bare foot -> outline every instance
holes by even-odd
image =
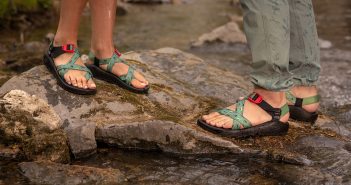
[[[68,70],[66,74],[65,73],[64,78],[67,83],[76,87],[87,89],[94,89],[97,87],[92,79],[86,80],[85,74],[87,73],[85,71],[75,70]],[[75,53],[65,53],[61,55],[54,59],[54,62],[56,66],[66,64],[68,63],[74,54]],[[84,64],[80,57],[76,62],[75,64],[82,66],[84,66]]]
[[[291,92],[295,97],[300,98],[305,98],[317,95],[318,94],[318,90],[316,86],[296,86],[291,89]],[[316,103],[308,105],[303,105],[302,108],[309,112],[315,112],[318,110],[319,106],[319,102],[317,103]],[[289,105],[292,105],[290,104],[292,103],[288,102]]]
[[[266,112],[257,105],[251,102],[246,100],[243,113],[243,116],[251,122],[252,126],[256,126],[269,121],[272,120],[272,116]],[[269,91],[262,89],[257,88],[253,90],[262,96],[265,101],[275,108],[280,108],[286,104],[286,100],[284,92],[275,92]],[[233,119],[227,116],[219,114],[218,112],[214,112],[203,116],[202,118],[206,123],[216,127],[229,129],[233,127]],[[280,122],[287,122],[289,118],[289,113],[280,118]],[[226,108],[235,111],[236,106],[235,104]]]
[[[149,83],[144,77],[142,74],[135,70],[134,75],[135,78],[131,81],[131,85],[136,88],[141,89],[145,88]],[[112,69],[112,73],[117,76],[119,76],[119,77],[127,74],[128,72],[129,67],[127,64],[121,63],[115,63]],[[114,51],[110,49],[103,49],[105,48],[97,50],[92,49],[92,50],[96,57],[100,59],[109,58],[111,57]],[[104,69],[102,70],[107,70],[107,66],[105,63],[104,65],[100,65],[100,68]]]

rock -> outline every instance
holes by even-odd
[[[55,34],[51,32],[50,32],[46,34],[45,39],[48,44],[52,42],[54,40]]]
[[[21,153],[21,152],[18,146],[13,146],[7,147],[0,144],[0,161],[6,161],[17,160],[21,158],[22,158]]]
[[[319,45],[321,49],[328,49],[332,47],[333,46],[331,42],[326,40],[324,40],[320,38],[319,39]]]
[[[203,130],[196,125],[196,121],[199,117],[215,108],[226,106],[230,102],[234,102],[235,98],[247,94],[250,88],[249,82],[227,70],[217,68],[195,56],[172,48],[163,48],[156,50],[125,53],[122,57],[142,71],[152,85],[148,95],[142,95],[131,93],[116,86],[96,80],[98,92],[95,96],[80,96],[69,93],[57,86],[54,78],[44,66],[39,66],[11,79],[0,88],[0,96],[13,89],[20,89],[31,94],[35,94],[49,103],[63,120],[63,126],[68,136],[71,148],[76,156],[85,156],[94,153],[95,140],[108,145],[123,148],[134,148],[146,150],[160,150],[166,152],[188,154],[228,153],[237,154],[250,154],[284,162],[300,164],[310,164],[309,160],[304,156],[289,150],[289,146],[300,136],[318,134],[327,137],[324,131],[316,131],[308,127],[296,128],[292,127],[287,136],[254,138],[243,140],[229,139],[212,134]],[[94,137],[92,124],[96,125]]]
[[[240,1],[238,0],[230,0],[230,4],[234,6],[239,6],[240,5]]]
[[[90,156],[96,153],[97,143],[96,145],[95,134],[95,130],[96,126],[95,123],[87,122],[82,122],[79,120],[72,120],[70,124],[65,128],[66,135],[67,135],[71,151],[75,158],[82,158]]]
[[[201,47],[206,45],[219,43],[234,44],[245,44],[247,43],[245,34],[241,31],[237,23],[233,21],[215,29],[209,33],[204,34],[199,37],[197,41],[194,42],[190,45],[193,47]]]
[[[125,180],[124,176],[119,170],[115,169],[107,168],[105,169],[90,167],[74,165],[66,165],[49,162],[25,162],[18,165],[24,177],[26,177],[30,183],[36,184],[55,185],[59,184],[62,185],[70,185],[93,184],[100,185],[115,184],[119,184]]]
[[[57,129],[61,126],[61,122],[60,118],[50,106],[46,102],[34,95],[32,96],[25,92],[20,90],[12,90],[6,94],[0,99],[1,115],[8,119],[15,121],[25,120],[31,122],[29,126],[33,126],[33,123],[38,125],[37,127],[32,129],[32,133],[36,134],[40,134],[43,132],[49,132],[53,131]],[[22,135],[16,135],[21,138],[23,133],[19,133]]]
[[[61,128],[60,130],[61,123],[60,119],[51,106],[50,106],[44,101],[36,96],[32,95],[32,96],[25,92],[20,90],[11,90],[0,99],[0,142],[5,144],[12,143],[19,144],[23,154],[29,160],[47,160],[64,163],[70,161],[69,150],[67,144],[66,137]]]
[[[10,72],[8,72],[0,71],[0,86],[8,80],[9,80],[11,76],[13,76],[15,75]],[[2,62],[0,58],[0,68],[1,66],[1,68],[5,65],[1,63]]]
[[[24,44],[24,49],[29,52],[39,52],[44,53],[45,48],[46,50],[47,45],[44,43],[37,41],[30,41],[32,42],[28,42]]]

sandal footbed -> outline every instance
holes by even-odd
[[[119,86],[135,93],[139,93],[143,94],[148,93],[149,87],[149,85],[141,89],[133,87],[132,85],[129,85],[123,81],[117,76],[100,68],[93,64],[88,64],[90,65],[85,65],[92,71],[94,78],[99,79],[105,81],[109,83],[115,84]]]
[[[241,138],[259,136],[275,136],[286,135],[288,131],[289,127],[289,123],[288,122],[284,123],[279,121],[271,121],[255,126],[249,128],[237,130],[221,128],[217,127],[207,124],[204,120],[200,119],[198,119],[197,124],[204,129],[213,133],[223,136],[228,137]]]
[[[47,54],[45,54],[43,58],[44,63],[47,68],[53,75],[56,79],[57,80],[57,84],[65,90],[72,93],[82,95],[92,95],[96,94],[97,90],[95,89],[84,89],[77,87],[74,86],[67,83],[64,78],[60,76],[59,72],[58,72],[55,64],[53,59]]]
[[[294,105],[289,105],[290,114],[290,118],[297,121],[308,122],[314,124],[318,118],[318,113],[316,112],[309,112],[304,109],[300,107],[292,106]]]

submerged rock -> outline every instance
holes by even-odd
[[[25,162],[19,164],[19,167],[24,176],[32,183],[36,184],[55,185],[59,184],[62,185],[69,185],[92,184],[100,185],[113,184],[119,184],[125,180],[124,175],[120,171],[116,169],[106,168],[106,169],[90,167],[74,165],[66,165],[48,162]]]
[[[48,160],[58,162],[68,162],[70,157],[65,135],[62,130],[59,129],[62,122],[51,106],[50,106],[44,101],[36,96],[32,96],[25,92],[20,90],[11,90],[0,99],[0,143],[10,144],[12,143],[19,144],[22,151],[27,159],[32,160]]]
[[[226,106],[230,102],[234,102],[236,98],[247,94],[251,85],[242,78],[228,71],[217,68],[192,55],[173,48],[163,48],[158,50],[126,53],[123,57],[133,65],[138,65],[138,69],[142,70],[152,85],[149,95],[140,95],[132,93],[113,85],[96,80],[98,92],[95,96],[80,96],[67,92],[56,85],[56,81],[44,66],[38,66],[10,80],[0,88],[0,96],[13,89],[20,89],[37,96],[49,102],[53,107],[55,111],[63,120],[63,126],[68,136],[71,149],[76,157],[89,155],[95,152],[96,146],[95,140],[108,145],[123,148],[134,148],[148,150],[160,150],[166,152],[189,154],[219,153],[250,154],[288,163],[310,164],[309,160],[304,156],[288,148],[298,137],[315,134],[327,136],[323,130],[314,130],[308,127],[291,128],[287,136],[255,138],[240,140],[221,137],[204,131],[196,125],[196,121],[199,117],[215,108]]]

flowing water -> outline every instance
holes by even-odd
[[[124,151],[116,149],[99,149],[98,154],[88,159],[75,161],[74,164],[102,167],[118,168],[127,175],[127,184],[230,184],[351,184],[351,144],[324,138],[313,137],[302,140],[294,147],[315,162],[310,166],[299,166],[274,162],[245,156],[226,155],[214,156],[177,156],[158,152],[134,151]],[[228,15],[237,13],[239,9],[229,5],[229,0],[191,0],[184,4],[174,5],[131,5],[126,16],[118,17],[118,23],[115,30],[115,42],[121,51],[144,49],[155,49],[163,47],[173,47],[197,54],[212,64],[221,67],[228,66],[237,73],[246,77],[249,70],[250,55],[241,49],[228,47],[210,47],[200,50],[190,50],[190,42],[196,39],[202,34],[228,22]],[[315,0],[315,6],[316,16],[320,37],[333,43],[331,50],[340,50],[345,51],[351,49],[351,0]],[[0,162],[0,184],[27,184],[26,180],[21,178],[14,167],[16,163]],[[85,15],[80,32],[80,47],[89,48],[90,24],[89,17]],[[47,32],[54,32],[56,25],[52,24],[45,28],[25,34],[27,40],[36,40],[43,37]],[[18,39],[18,34],[10,33],[4,33],[7,39]]]

